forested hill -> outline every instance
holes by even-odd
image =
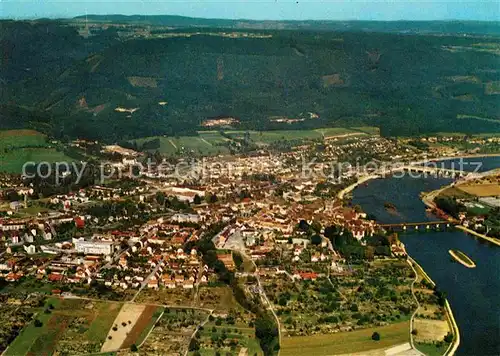
[[[257,20],[235,19],[210,19],[168,15],[151,15],[147,16],[139,15],[86,15],[73,18],[76,20],[109,23],[143,24],[158,26],[168,26],[180,28],[189,27],[199,27],[245,29],[294,30],[299,29],[313,31],[358,31],[399,33],[446,34],[493,35],[500,35],[500,22],[466,21],[340,21],[318,20],[289,21]]]
[[[335,126],[380,126],[385,135],[411,135],[436,131],[485,132],[500,132],[500,83],[499,72],[500,38],[493,36],[433,35],[365,31],[223,30],[208,28],[175,29],[138,23],[124,25],[114,18],[104,24],[88,19],[85,21],[42,21],[26,22],[0,21],[0,43],[2,50],[0,73],[0,128],[33,128],[58,137],[79,137],[115,141],[143,136],[195,134],[204,120],[215,117],[234,117],[240,121],[232,126],[237,129],[293,129]],[[282,117],[303,120],[290,123],[278,122]]]

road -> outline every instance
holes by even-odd
[[[260,278],[258,271],[258,268],[254,261],[250,258],[250,260],[254,266],[256,279],[258,284],[259,292],[260,297],[267,303],[266,309],[270,310],[274,317],[276,321],[278,330],[278,337],[279,345],[281,345],[281,336],[282,338],[281,329],[281,325],[278,317],[274,310],[272,303],[269,300],[263,288],[261,283]],[[280,352],[280,350],[278,350],[277,356],[279,356]]]
[[[140,288],[139,289],[132,299],[132,302],[134,302],[137,297],[140,293],[145,287],[148,283],[151,278],[155,275],[160,267],[160,266],[159,262],[154,269],[144,280],[141,284]]]
[[[187,356],[189,351],[189,346],[194,337],[201,327],[204,327],[209,320],[213,312],[213,310],[211,310],[209,314],[204,321],[197,326],[190,338],[188,343],[188,347],[185,352],[183,356]]]
[[[414,320],[416,315],[420,308],[420,304],[415,294],[414,287],[415,284],[418,280],[418,274],[416,270],[410,260],[406,260],[412,269],[415,275],[415,278],[411,285],[411,293],[417,304],[417,307],[411,317],[410,322],[410,344],[412,348],[413,349],[417,351],[420,355],[424,356],[426,356],[422,353],[415,347],[413,337],[412,331],[414,330]]]

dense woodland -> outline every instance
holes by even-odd
[[[362,32],[355,26],[342,31],[258,30],[252,32],[273,36],[269,38],[232,38],[203,35],[169,38],[137,38],[124,40],[116,29],[94,31],[88,39],[80,36],[75,27],[67,23],[52,21],[22,22],[0,21],[0,40],[2,51],[0,71],[0,128],[34,128],[59,139],[84,138],[113,142],[139,137],[159,135],[195,135],[202,121],[210,117],[231,116],[240,119],[239,129],[298,129],[337,126],[379,126],[385,136],[408,135],[441,131],[480,132],[500,132],[498,55],[500,40],[495,34],[470,36],[391,32]],[[306,117],[309,112],[319,114],[318,118],[290,124],[271,122],[271,116]],[[132,113],[114,111],[118,107],[139,109]],[[175,29],[193,33],[210,29]],[[481,24],[474,23],[463,28],[473,30]],[[489,23],[487,32],[499,25]],[[129,77],[139,77],[134,86]],[[457,118],[458,114],[478,117]]]

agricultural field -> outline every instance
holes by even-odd
[[[36,162],[46,161],[50,163],[61,162],[69,162],[74,161],[62,152],[57,151],[56,149],[51,147],[47,141],[46,136],[36,131],[30,130],[9,130],[7,131],[0,131],[0,171],[10,173],[21,173],[24,163],[31,161]]]
[[[282,338],[281,350],[280,355],[285,356],[307,355],[314,356],[324,355],[347,354],[391,347],[409,342],[409,320],[379,327],[361,329],[349,332],[340,332],[332,334],[321,334],[309,336],[285,337]],[[376,341],[371,338],[374,332],[380,333],[380,340]]]
[[[154,355],[183,354],[187,351],[190,339],[197,325],[198,325],[207,319],[209,313],[201,310],[169,308],[165,308],[164,312],[145,341],[141,345],[137,344],[140,350],[141,354]]]
[[[161,154],[167,156],[172,156],[185,154],[189,154],[197,156],[208,155],[214,155],[228,153],[228,149],[222,145],[221,139],[214,134],[209,135],[192,136],[170,137],[152,137],[144,138],[133,141],[140,146],[146,142],[157,139],[159,139],[160,143],[159,148],[148,150],[154,152],[157,150]]]
[[[159,151],[162,155],[171,156],[186,154],[197,156],[225,154],[229,153],[228,145],[238,140],[242,140],[248,132],[250,141],[259,146],[266,146],[278,142],[287,141],[299,143],[309,141],[321,141],[325,139],[337,137],[344,137],[356,135],[379,135],[379,129],[375,127],[360,127],[356,128],[326,128],[310,130],[287,130],[265,131],[243,131],[233,130],[225,131],[223,136],[219,131],[198,131],[196,136],[164,137],[163,136],[142,138],[132,141],[140,147],[146,142],[159,139],[159,147],[147,149],[152,152]]]
[[[92,353],[99,352],[104,341],[107,333],[120,309],[121,303],[99,302],[76,299],[65,299],[51,298],[46,301],[45,309],[39,312],[35,321],[26,326],[6,351],[5,355],[17,356],[30,354],[75,353]]]
[[[127,303],[123,305],[115,319],[112,326],[107,333],[106,339],[101,349],[101,352],[107,352],[130,348],[133,345],[138,345],[143,341],[158,318],[163,313],[163,308],[154,305],[134,304]]]
[[[476,185],[462,185],[461,184],[460,189],[471,195],[477,196],[479,197],[496,196],[500,195],[500,185],[498,184],[478,184]]]
[[[457,188],[463,191],[472,196],[483,197],[492,196],[496,196],[500,195],[500,174],[496,174],[498,175],[493,175],[476,180],[457,185]]]

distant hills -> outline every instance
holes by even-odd
[[[129,16],[121,15],[85,15],[75,17],[74,20],[99,22],[137,24],[158,26],[185,27],[198,27],[244,29],[295,30],[338,31],[355,31],[401,33],[438,34],[500,35],[500,22],[468,21],[345,21],[312,20],[298,21],[247,20],[243,19],[210,19],[168,15],[133,15]]]
[[[141,137],[164,135],[194,135],[209,118],[234,118],[232,128],[240,130],[306,129],[322,127],[380,126],[383,135],[413,135],[440,131],[479,132],[500,132],[500,40],[498,23],[466,22],[374,22],[290,21],[282,22],[196,19],[173,16],[117,16],[82,16],[68,20],[0,21],[0,47],[2,51],[0,67],[0,128],[32,128],[62,139],[80,137],[113,142]]]

